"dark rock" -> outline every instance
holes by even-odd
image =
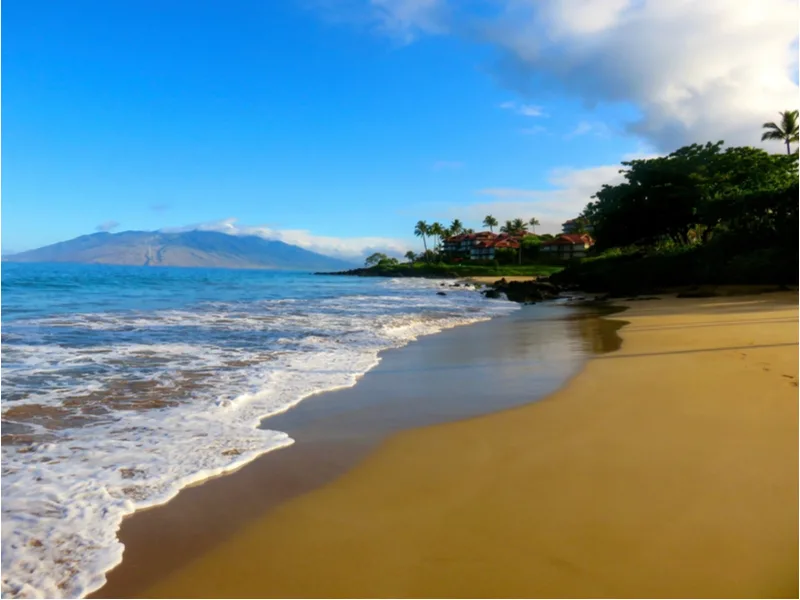
[[[441,296],[445,296],[447,295],[446,292],[441,291],[437,291],[436,294]]]
[[[532,280],[528,281],[517,281],[507,282],[504,278],[493,285],[494,289],[505,294],[509,300],[522,303],[529,302],[537,302],[550,299],[558,298],[560,295],[560,289],[554,284],[547,282],[540,282]]]
[[[491,288],[484,290],[481,293],[487,298],[501,298],[501,294],[498,290]]]

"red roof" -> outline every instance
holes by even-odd
[[[587,244],[592,245],[594,242],[592,238],[587,234],[561,234],[550,241],[545,242],[541,245],[582,245]]]
[[[494,244],[495,248],[519,248],[519,243],[515,240],[501,240]]]

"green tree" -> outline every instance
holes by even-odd
[[[526,234],[527,232],[528,223],[523,219],[517,218],[511,221],[512,228],[512,232],[516,235],[521,236]]]
[[[792,142],[797,143],[800,138],[800,129],[798,126],[798,118],[799,114],[798,109],[780,112],[781,119],[780,124],[769,122],[763,124],[762,128],[767,130],[762,135],[762,141],[769,140],[777,140],[782,141],[786,144],[787,154],[791,154],[791,150],[790,145]]]
[[[498,220],[491,215],[487,215],[483,220],[482,225],[489,228],[491,232],[493,232],[493,228],[498,225]]]
[[[540,223],[538,219],[534,217],[530,219],[529,218],[528,224],[530,225],[532,234],[533,233],[535,233],[535,228],[540,225]]]
[[[416,254],[412,251],[410,250],[405,253],[404,257],[410,262],[408,263],[414,263],[416,259]]]
[[[591,223],[600,249],[633,245],[653,246],[667,240],[679,245],[706,242],[716,230],[728,227],[730,223],[752,220],[756,216],[745,213],[736,215],[732,212],[736,199],[751,194],[785,189],[797,181],[797,155],[774,155],[753,147],[733,147],[722,150],[722,142],[685,146],[664,157],[624,162],[624,182],[615,186],[604,185],[581,215]]]
[[[365,265],[369,267],[369,266],[373,266],[388,261],[389,257],[383,253],[377,252],[372,254],[365,259]]]
[[[522,238],[521,243],[521,248],[524,253],[524,256],[529,260],[536,257],[539,253],[540,248],[542,241],[539,236],[533,235],[527,235]]]
[[[424,250],[425,255],[427,256],[428,249],[427,246],[426,237],[430,232],[430,228],[424,220],[419,220],[415,226],[414,231],[414,235],[417,237],[421,237],[423,242]]]
[[[431,226],[429,232],[434,238],[434,249],[437,250],[439,246],[441,237],[444,234],[445,230],[441,223],[435,221]]]
[[[464,232],[464,228],[462,222],[458,219],[454,219],[451,224],[449,230],[452,235],[458,235]]]

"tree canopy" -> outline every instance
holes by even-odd
[[[764,207],[758,208],[770,197],[777,202],[775,194],[784,191],[797,182],[797,155],[773,155],[753,147],[732,147],[722,150],[722,142],[686,146],[664,157],[623,162],[624,183],[616,185],[604,185],[580,216],[591,224],[600,249],[638,244],[650,245],[666,240],[684,244],[708,239],[714,231],[742,226],[746,222],[751,231],[755,220],[763,220]],[[747,208],[745,215],[737,212]]]
[[[800,115],[798,109],[780,112],[781,119],[779,124],[772,122],[768,122],[763,124],[762,128],[766,130],[762,135],[762,141],[769,140],[777,140],[786,143],[787,154],[791,154],[791,143],[797,143],[800,139],[800,129],[798,126],[798,119]]]

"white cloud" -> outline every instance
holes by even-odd
[[[605,123],[599,122],[584,121],[579,122],[571,132],[565,135],[565,139],[570,139],[584,135],[591,134],[597,137],[607,137],[610,133],[610,128]]]
[[[420,33],[431,34],[440,34],[446,32],[446,24],[445,12],[446,2],[442,0],[370,0],[370,4],[378,30],[406,43],[411,43]]]
[[[794,0],[517,0],[506,2],[501,18],[483,23],[483,35],[504,53],[497,72],[505,84],[522,92],[528,89],[532,77],[548,79],[586,102],[630,102],[639,108],[642,117],[630,124],[627,131],[647,139],[663,150],[672,150],[683,144],[723,139],[729,144],[760,144],[760,124],[777,116],[777,111],[798,106],[798,87],[792,77],[796,72],[796,54],[791,48],[798,36],[798,3]]]
[[[96,226],[95,230],[99,232],[109,232],[119,227],[121,223],[111,220],[109,220],[100,224]]]
[[[500,109],[509,110],[521,115],[531,117],[544,117],[548,116],[544,112],[541,106],[529,104],[521,104],[514,101],[506,101],[499,105]]]
[[[433,170],[453,170],[462,168],[464,165],[464,163],[460,161],[444,160],[440,160],[433,163]]]
[[[541,222],[536,232],[547,233],[556,233],[561,231],[561,223],[578,215],[591,200],[592,196],[605,184],[613,185],[621,182],[624,177],[620,174],[621,164],[604,165],[581,169],[556,169],[551,172],[547,182],[553,187],[549,189],[528,189],[497,187],[478,190],[477,194],[489,199],[470,204],[447,207],[446,212],[448,218],[458,217],[466,223],[480,223],[486,214],[491,214],[501,222],[510,219],[535,217]],[[640,153],[625,155],[623,160],[654,157],[654,154]]]
[[[467,2],[452,0],[446,6],[444,0],[378,0],[360,7],[383,20],[383,29],[395,37],[400,33],[407,42],[423,33],[453,33],[471,41],[491,44],[500,54],[492,72],[504,86],[528,97],[546,87],[559,89],[591,106],[601,103],[633,104],[641,114],[627,125],[626,131],[651,143],[663,151],[671,151],[684,144],[724,139],[728,144],[748,144],[777,149],[774,143],[760,142],[761,123],[777,119],[777,112],[798,107],[797,60],[798,18],[800,11],[797,0],[491,0]],[[520,110],[517,103],[507,102],[500,105],[507,110]]]
[[[411,243],[398,239],[382,237],[339,237],[315,235],[306,230],[275,229],[267,226],[254,226],[240,225],[237,218],[228,218],[217,221],[172,228],[163,228],[162,232],[201,231],[215,231],[233,235],[253,235],[294,245],[314,252],[347,260],[360,261],[373,252],[382,252],[399,257],[413,247]]]

